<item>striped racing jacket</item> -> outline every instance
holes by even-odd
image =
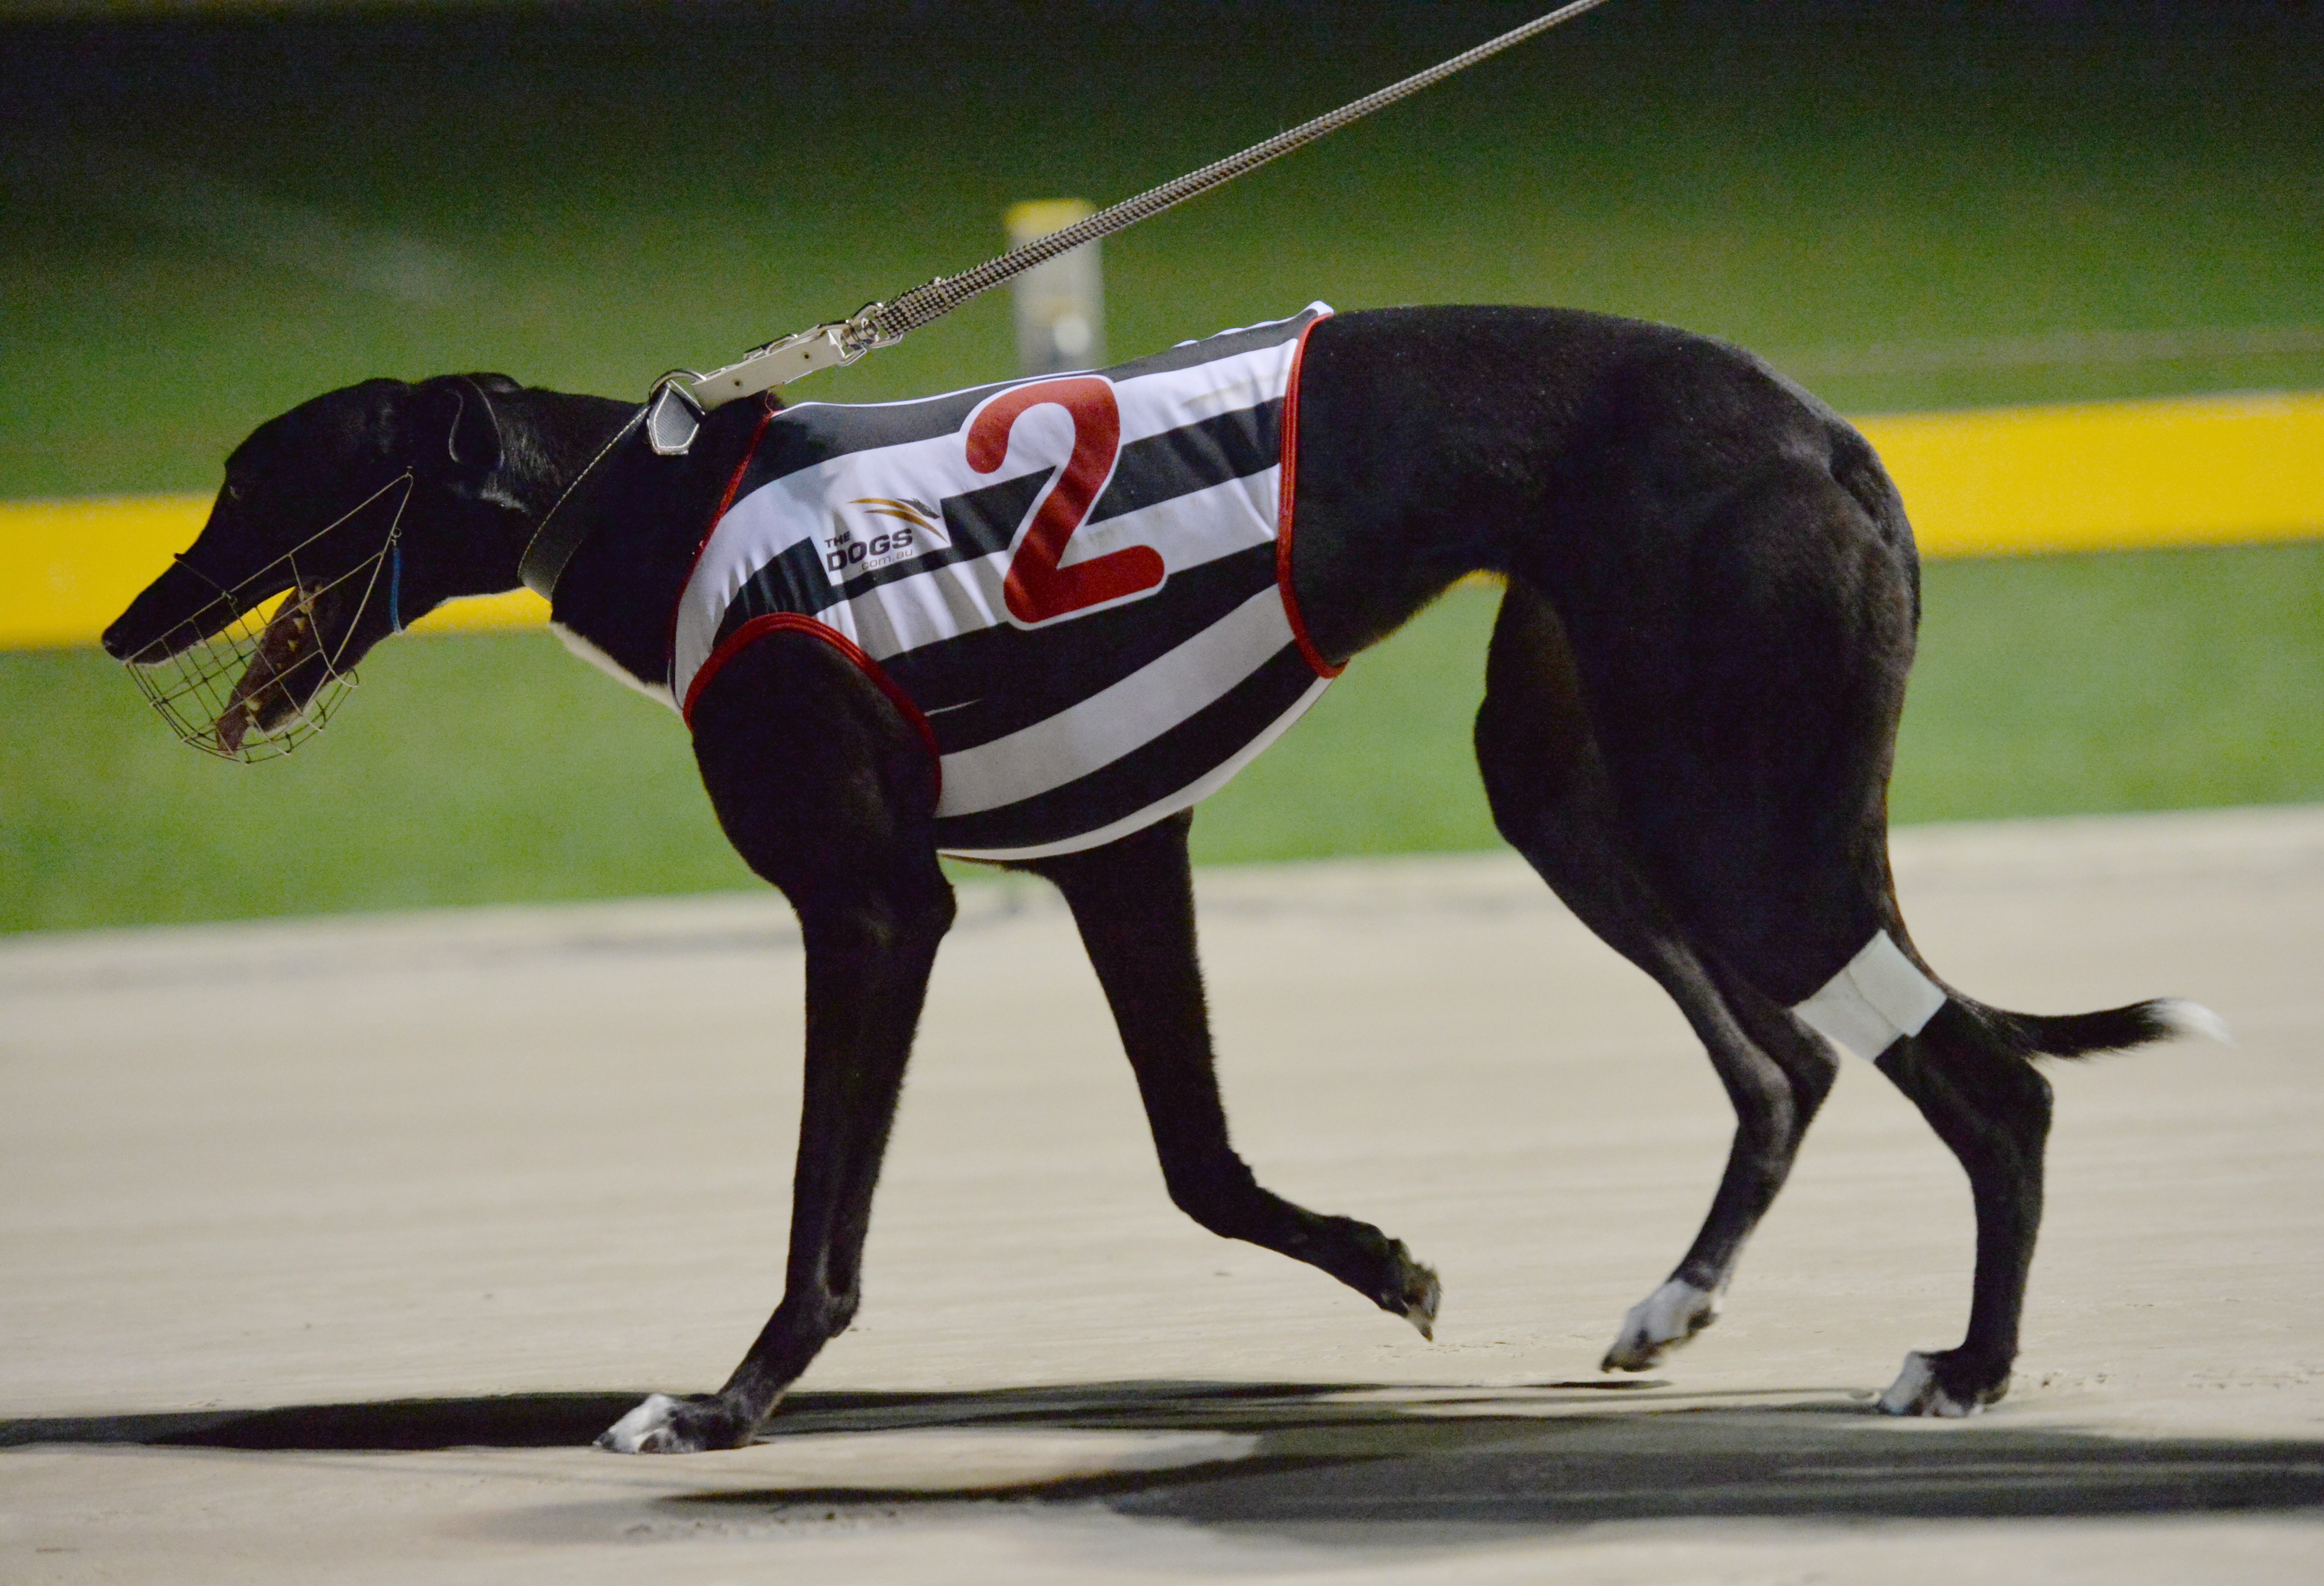
[[[1189,807],[1225,782],[1300,716],[1336,673],[1307,643],[1287,579],[1298,364],[1308,329],[1330,312],[1320,303],[1293,318],[1222,334],[1101,372],[1049,376],[887,405],[801,404],[770,414],[729,486],[678,603],[670,667],[672,698],[687,713],[725,659],[766,633],[800,631],[831,642],[881,686],[927,741],[939,765],[938,847],[966,858],[1029,858],[1093,847]]]

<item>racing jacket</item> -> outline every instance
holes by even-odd
[[[803,632],[831,643],[874,680],[924,737],[939,765],[938,847],[964,858],[1030,858],[1093,847],[1187,807],[1223,784],[1300,716],[1336,673],[1308,643],[1288,580],[1298,371],[1306,332],[1331,311],[1320,303],[1292,318],[1222,334],[1103,371],[1047,376],[886,405],[806,403],[770,412],[734,474],[678,599],[669,666],[670,698],[687,714],[727,659],[770,632]]]

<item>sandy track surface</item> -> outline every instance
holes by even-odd
[[[0,1579],[13,1581],[1298,1579],[1381,1581],[2304,1580],[2324,1568],[2324,809],[2292,809],[1914,830],[1896,843],[1907,918],[1940,972],[1987,1002],[2048,1011],[2185,994],[2228,1015],[2239,1039],[2051,1068],[2060,1093],[2048,1215],[2015,1393],[1976,1423],[1890,1423],[1867,1409],[1907,1349],[1954,1342],[1967,1309],[1971,1215],[1959,1170],[1886,1083],[1853,1059],[1713,1329],[1644,1382],[1594,1369],[1623,1310],[1659,1281],[1693,1232],[1723,1160],[1730,1117],[1711,1068],[1660,993],[1583,932],[1511,858],[1335,863],[1206,875],[1204,951],[1239,1145],[1282,1194],[1378,1222],[1441,1268],[1447,1298],[1434,1345],[1313,1271],[1199,1231],[1168,1207],[1107,1017],[1061,907],[1035,884],[974,888],[941,963],[874,1223],[862,1318],[816,1365],[764,1443],[730,1454],[630,1461],[577,1447],[645,1390],[715,1387],[776,1299],[796,1112],[800,953],[775,899],[730,899],[22,938],[0,944]]]

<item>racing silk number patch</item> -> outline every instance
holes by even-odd
[[[687,709],[728,656],[770,632],[807,630],[829,640],[864,669],[926,732],[939,761],[938,846],[968,858],[1030,858],[1095,846],[1189,807],[1222,784],[1301,715],[1335,674],[1306,642],[1288,583],[1289,497],[1299,356],[1308,330],[1330,312],[1319,303],[1294,318],[1217,336],[1106,371],[1052,376],[890,405],[801,404],[773,415],[706,542],[679,603],[671,669],[674,695]]]

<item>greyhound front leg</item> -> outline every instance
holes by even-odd
[[[685,1452],[745,1445],[824,1344],[846,1328],[856,1311],[870,1207],[936,950],[954,915],[949,890],[908,903],[863,899],[844,907],[801,909],[807,948],[807,1035],[804,1094],[784,1297],[739,1366],[715,1395],[687,1398],[652,1394],[600,1437],[598,1446],[618,1452]]]
[[[870,1205],[936,951],[954,916],[954,898],[934,853],[935,766],[919,737],[862,671],[815,636],[782,632],[742,649],[701,690],[691,715],[696,758],[722,829],[753,871],[783,892],[798,914],[806,952],[805,1082],[784,1297],[737,1369],[717,1394],[691,1399],[652,1395],[599,1438],[599,1446],[621,1452],[683,1452],[746,1443],[790,1384],[854,1314]]]

